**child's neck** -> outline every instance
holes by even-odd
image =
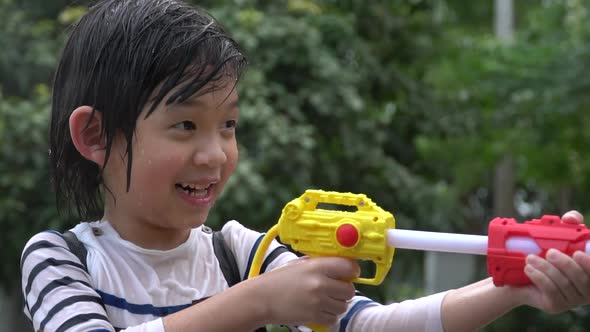
[[[183,229],[165,228],[146,220],[139,221],[132,218],[121,218],[105,212],[103,219],[108,221],[117,232],[121,238],[134,244],[142,248],[156,250],[168,250],[173,249],[186,242],[190,234],[191,228]]]

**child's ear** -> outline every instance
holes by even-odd
[[[106,146],[104,137],[102,137],[102,113],[97,111],[93,111],[93,108],[89,106],[81,106],[74,110],[69,119],[69,125],[71,137],[74,145],[81,155],[85,158],[96,163],[100,166],[104,166],[105,152],[106,154],[105,148]]]

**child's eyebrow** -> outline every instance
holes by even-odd
[[[180,103],[175,104],[176,107],[172,107],[172,109],[179,108],[190,107],[201,108],[205,108],[209,105],[203,101],[199,98],[192,98],[184,101]],[[235,98],[228,103],[227,99],[222,101],[218,106],[219,109],[222,105],[224,109],[229,110],[239,108],[239,98]]]
[[[187,107],[203,107],[207,105],[199,98],[192,97],[194,98],[190,98],[178,103],[176,103],[177,106],[182,107],[186,106]]]

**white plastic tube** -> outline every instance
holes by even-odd
[[[506,239],[506,250],[514,252],[521,252],[527,254],[537,254],[541,253],[541,249],[533,239],[528,237],[521,237],[516,236]]]
[[[387,243],[394,248],[458,253],[485,255],[487,254],[488,240],[488,236],[471,235],[451,233],[428,232],[399,229],[392,229],[387,231]],[[537,254],[541,252],[541,249],[533,239],[528,237],[513,236],[506,241],[506,248],[508,251],[521,252],[525,254]],[[586,241],[585,252],[590,255],[590,241]]]
[[[510,237],[506,242],[506,249],[510,251],[522,252],[526,254],[539,254],[541,251],[541,249],[533,239],[528,237],[520,237],[514,236],[516,237]],[[585,252],[590,255],[590,241],[587,241],[585,247]]]
[[[387,231],[387,241],[388,245],[397,248],[430,251],[436,251],[460,253],[486,255],[487,251],[488,241],[488,236],[471,235],[448,233],[418,231],[399,229],[392,229]]]

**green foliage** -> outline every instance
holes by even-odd
[[[49,189],[47,159],[47,139],[46,135],[49,112],[49,98],[47,85],[38,85],[30,101],[0,99],[0,142],[0,192],[0,227],[3,231],[0,236],[0,242],[3,249],[0,254],[0,278],[5,286],[11,286],[19,282],[14,273],[19,264],[19,255],[27,239],[33,233],[48,229],[61,229],[65,226],[58,220],[55,209],[53,195]]]
[[[46,229],[63,229],[65,221],[58,218],[48,180],[47,155],[48,151],[47,134],[49,115],[49,101],[50,91],[48,85],[51,73],[54,69],[62,37],[57,30],[58,25],[50,13],[54,8],[50,5],[46,8],[39,3],[38,9],[44,8],[49,11],[40,13],[24,10],[30,2],[17,2],[10,0],[3,0],[0,4],[0,45],[4,46],[0,55],[0,226],[3,231],[0,240],[3,249],[0,255],[0,283],[5,287],[11,287],[20,283],[14,272],[19,264],[20,253],[26,241],[33,234]]]
[[[7,95],[11,96],[30,97],[32,88],[39,82],[48,82],[57,58],[60,45],[56,40],[60,35],[56,23],[52,18],[42,17],[31,17],[30,13],[19,8],[23,3],[14,2],[10,0],[5,0],[0,6],[0,45],[3,45],[0,61],[0,89]]]
[[[351,4],[323,6],[318,2],[317,10],[304,11],[287,6],[269,5],[268,13],[244,3],[241,8],[223,7],[213,12],[245,47],[252,66],[240,84],[242,117],[239,133],[243,157],[236,176],[227,191],[228,203],[221,206],[231,214],[241,210],[239,218],[268,227],[278,216],[277,208],[309,187],[365,192],[393,211],[401,211],[406,204],[395,204],[395,195],[403,199],[415,193],[423,198],[433,192],[399,162],[398,156],[411,163],[414,153],[413,144],[403,144],[410,141],[412,132],[419,130],[413,122],[418,117],[427,122],[426,114],[430,105],[426,104],[417,83],[398,69],[399,62],[412,63],[410,58],[392,57],[392,49],[415,49],[414,39],[407,38],[407,29],[422,22],[429,9],[416,12],[416,18],[395,16],[395,9],[408,7],[406,3],[396,6],[358,6]],[[386,41],[367,30],[365,14],[374,16],[373,23],[383,26],[392,37]],[[257,217],[251,218],[246,214],[254,204]],[[388,26],[390,21],[400,21],[398,26]],[[234,202],[244,202],[248,205],[230,206]],[[429,36],[418,28],[413,28],[420,35]],[[392,41],[388,48],[378,43],[382,43]],[[362,11],[354,17],[351,10]],[[257,195],[251,195],[252,185]]]
[[[524,14],[526,24],[520,27],[517,40],[513,45],[505,45],[480,33],[474,34],[455,27],[447,36],[448,50],[431,68],[426,78],[437,93],[437,98],[446,109],[444,120],[447,129],[437,135],[424,134],[417,139],[419,150],[424,159],[440,161],[442,165],[434,174],[452,174],[452,180],[460,191],[467,192],[482,184],[481,180],[501,156],[507,153],[516,156],[519,170],[519,182],[525,185],[533,185],[555,199],[559,188],[569,187],[583,194],[588,182],[588,161],[581,157],[588,154],[588,133],[582,128],[588,117],[586,110],[588,104],[586,76],[589,30],[580,15],[587,12],[587,4],[574,1],[569,3],[552,2],[532,8]],[[545,210],[554,210],[556,206],[549,203]]]
[[[199,2],[221,21],[245,49],[252,64],[239,85],[241,99],[240,144],[240,164],[208,222],[215,228],[230,218],[264,231],[277,221],[283,205],[309,188],[365,193],[384,208],[394,213],[399,228],[483,233],[491,212],[492,170],[498,158],[510,152],[518,163],[518,188],[527,202],[541,206],[535,213],[557,212],[557,192],[565,188],[576,193],[569,205],[587,211],[590,182],[590,132],[584,128],[590,117],[588,106],[590,28],[587,24],[588,5],[581,1],[518,2],[519,26],[515,44],[509,46],[498,42],[492,35],[493,2],[414,0],[394,1],[314,0],[212,0]],[[66,7],[69,1],[0,0],[0,45],[7,45],[0,54],[0,197],[0,221],[3,249],[0,259],[0,284],[7,288],[18,282],[14,276],[20,252],[29,236],[44,229],[63,230],[74,222],[57,215],[47,173],[47,134],[51,75],[64,38],[64,28],[84,14],[86,1],[77,2],[78,6]],[[363,292],[380,301],[401,300],[422,295],[422,256],[414,252],[398,252],[389,280],[380,287],[361,287]],[[582,330],[589,318],[584,310],[552,317],[523,307],[488,327],[488,331],[523,330]]]
[[[411,12],[408,2],[397,5],[377,3],[373,6],[359,6],[355,3],[319,4],[313,11],[272,3],[264,10],[244,2],[240,8],[224,6],[214,8],[213,13],[245,48],[252,66],[241,82],[241,121],[238,133],[241,144],[241,161],[210,221],[219,223],[232,217],[258,230],[266,230],[277,221],[283,205],[309,188],[365,193],[383,207],[395,213],[399,224],[406,228],[418,227],[449,230],[453,226],[446,223],[450,190],[442,184],[430,185],[410,169],[415,157],[412,135],[431,120],[427,117],[430,107],[416,81],[400,69],[401,65],[409,66],[421,58],[412,59],[409,54],[398,56],[391,51],[421,49],[430,53],[428,42],[432,27],[422,25],[430,14],[431,7],[415,8],[415,15],[401,16],[395,11]],[[408,257],[396,260],[398,277],[410,280],[414,287],[421,285],[421,266]],[[397,288],[382,287],[364,290],[374,297],[382,300],[399,295]],[[365,24],[368,18],[392,37],[385,40]],[[421,37],[419,46],[409,35],[411,30]]]
[[[587,212],[588,182],[590,175],[587,156],[589,152],[590,143],[585,125],[588,119],[587,70],[589,31],[587,24],[588,3],[579,1],[564,2],[546,2],[519,12],[522,21],[514,44],[506,45],[494,39],[489,32],[471,29],[470,25],[454,25],[445,36],[445,49],[437,60],[430,64],[425,80],[432,86],[444,114],[439,120],[445,126],[436,134],[424,132],[417,136],[416,141],[420,157],[436,165],[432,170],[432,176],[443,179],[468,203],[465,217],[474,216],[477,221],[491,218],[490,192],[493,188],[491,182],[493,167],[503,155],[510,154],[516,159],[518,188],[524,196],[522,205],[538,204],[536,209],[518,209],[522,215],[517,217],[536,217],[540,214],[560,214],[573,207]],[[564,330],[581,332],[588,323],[588,311],[583,309],[556,316],[548,315],[529,308],[523,308],[490,325],[485,331],[527,330],[544,331]],[[564,201],[563,192],[574,192],[574,198]]]

